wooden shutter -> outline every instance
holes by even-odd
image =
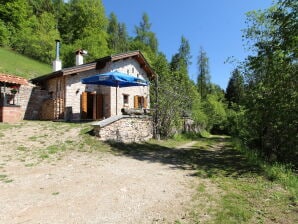
[[[87,117],[87,92],[82,92],[81,99],[81,117],[82,119],[86,119]]]
[[[138,104],[138,96],[134,96],[134,108],[137,109],[138,109],[139,105]]]
[[[148,98],[144,97],[144,108],[147,108],[148,106],[147,99]]]

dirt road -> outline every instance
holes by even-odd
[[[193,170],[177,168],[170,163],[163,163],[158,160],[148,159],[144,160],[118,154],[97,152],[84,152],[80,146],[80,127],[65,125],[56,126],[48,123],[26,122],[13,128],[0,129],[0,141],[1,145],[0,156],[0,223],[8,223],[12,224],[23,223],[131,223],[173,223],[177,220],[183,220],[192,197],[193,191],[190,186],[194,180],[192,176]],[[66,150],[57,152],[53,149],[58,146],[65,146]]]

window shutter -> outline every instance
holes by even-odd
[[[87,92],[82,92],[81,99],[81,116],[83,119],[87,118]]]
[[[134,108],[137,109],[139,107],[138,102],[138,96],[134,96]]]
[[[147,101],[147,97],[144,97],[144,108],[147,108],[148,104]]]

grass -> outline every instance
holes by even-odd
[[[14,180],[8,178],[8,176],[4,174],[0,174],[0,181],[6,183],[10,183]]]
[[[208,213],[211,217],[203,223],[213,223],[217,224],[230,223],[297,223],[298,219],[297,214],[297,191],[298,187],[297,182],[297,176],[288,169],[281,165],[277,164],[271,165],[264,162],[254,154],[252,155],[233,141],[227,138],[221,139],[201,139],[193,149],[193,153],[190,154],[191,160],[196,166],[198,177],[217,186],[218,193],[206,198],[208,191],[208,187],[200,185],[197,188],[197,192],[195,197],[197,201],[201,200],[210,201],[213,205],[208,207],[206,204],[195,204],[191,210],[191,223],[201,223],[202,215],[202,210]]]
[[[13,51],[9,49],[4,48],[0,48],[0,72],[15,75],[29,79],[37,77],[51,72],[51,66],[37,61],[24,56]]]
[[[297,173],[294,173],[290,167],[286,165],[277,163],[271,164],[268,163],[263,160],[256,152],[249,150],[241,144],[241,142],[237,139],[233,139],[233,146],[234,144],[236,150],[240,151],[242,153],[248,158],[249,162],[259,167],[263,170],[264,174],[267,179],[278,183],[281,184],[290,191],[294,197],[293,199],[298,205],[298,178]]]

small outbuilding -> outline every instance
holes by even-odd
[[[14,123],[20,121],[24,119],[31,93],[32,89],[32,85],[28,81],[27,79],[20,77],[8,74],[0,73],[0,122]]]

